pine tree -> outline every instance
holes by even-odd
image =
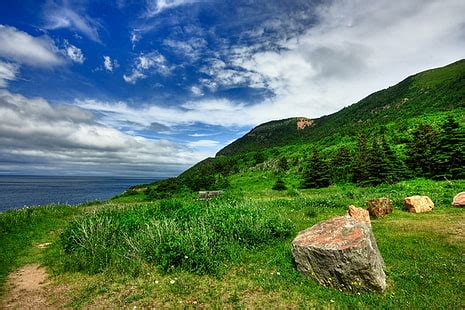
[[[374,138],[371,142],[371,145],[368,151],[368,155],[366,167],[368,174],[366,178],[359,182],[363,185],[377,185],[385,182],[387,174],[389,170],[389,162],[388,162],[381,144],[378,139]]]
[[[369,178],[368,163],[369,154],[368,153],[367,139],[366,135],[362,134],[358,137],[357,149],[353,166],[353,182],[360,183]]]
[[[414,173],[417,176],[431,177],[434,173],[433,168],[434,163],[433,158],[438,140],[437,142],[438,137],[437,133],[433,128],[433,127],[427,124],[419,124],[412,132],[412,140],[407,145],[407,158],[406,162],[408,166]]]
[[[274,190],[286,190],[287,188],[284,182],[281,177],[278,177],[277,181],[276,182],[272,188]]]
[[[463,128],[461,128],[459,123],[450,115],[444,124],[443,123],[442,129],[439,135],[438,142],[435,149],[434,164],[433,170],[436,178],[465,178],[465,133]]]
[[[349,149],[346,147],[340,147],[334,156],[331,161],[332,179],[333,183],[340,182],[348,182],[351,180],[352,158]]]
[[[288,166],[288,162],[286,157],[282,157],[279,159],[278,166],[278,170],[281,172],[285,172],[287,171],[289,167]]]
[[[317,188],[326,187],[330,185],[330,181],[328,167],[325,161],[321,159],[320,153],[315,150],[312,155],[309,164],[305,173],[304,174],[304,179],[302,185],[303,188]]]

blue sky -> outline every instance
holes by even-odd
[[[295,116],[317,117],[334,112],[361,99],[372,92],[387,87],[416,72],[450,63],[465,57],[465,2],[458,0],[432,1],[408,0],[398,4],[388,0],[370,1],[214,1],[206,0],[86,1],[4,1],[0,5],[0,174],[102,174],[140,176],[173,176],[202,159],[211,155],[261,122]]]

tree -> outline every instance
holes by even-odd
[[[278,164],[278,169],[280,172],[284,172],[288,170],[288,163],[287,158],[283,156],[283,157],[280,158]]]
[[[332,182],[336,183],[337,182],[348,182],[351,180],[352,158],[349,149],[346,147],[340,147],[334,156],[331,161],[331,168]]]
[[[438,142],[435,147],[434,164],[433,169],[435,178],[440,178],[444,177],[449,178],[465,178],[465,132],[463,128],[461,128],[459,123],[450,115],[443,125],[438,137]]]
[[[286,190],[287,188],[284,182],[281,177],[279,177],[276,182],[272,188],[274,190]]]
[[[312,155],[308,166],[304,174],[303,179],[302,188],[317,188],[326,187],[330,185],[330,181],[328,167],[325,161],[321,159],[320,153],[316,149]]]
[[[408,167],[411,169],[416,176],[430,177],[434,174],[433,167],[434,165],[433,156],[435,152],[436,145],[439,144],[437,140],[438,136],[437,132],[433,128],[433,127],[427,124],[419,124],[412,132],[412,138],[407,145],[407,153],[406,151],[407,158],[406,162]]]
[[[369,178],[368,163],[369,154],[368,153],[367,139],[366,135],[362,134],[358,136],[358,140],[356,154],[353,166],[352,175],[353,182],[360,183]]]

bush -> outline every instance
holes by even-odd
[[[278,178],[278,179],[272,188],[273,190],[277,190],[281,191],[282,190],[286,190],[287,188],[284,182],[281,178]]]

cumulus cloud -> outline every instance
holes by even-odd
[[[140,54],[135,60],[131,73],[127,75],[123,75],[123,78],[127,83],[134,84],[140,79],[146,78],[147,74],[151,74],[156,73],[163,75],[169,75],[174,68],[169,64],[164,56],[158,52],[154,51],[146,54]]]
[[[19,66],[15,64],[6,62],[4,62],[0,60],[0,88],[8,86],[7,85],[9,80],[10,81],[15,80],[17,75],[19,71]]]
[[[464,57],[465,43],[465,31],[463,15],[465,3],[459,0],[437,1],[427,2],[416,0],[393,4],[387,0],[373,2],[363,0],[351,2],[337,0],[320,4],[313,13],[315,22],[304,31],[300,31],[292,37],[286,29],[297,29],[293,26],[283,27],[285,34],[267,37],[265,31],[259,32],[257,44],[247,45],[225,46],[219,58],[212,58],[201,70],[210,77],[198,82],[214,90],[220,87],[240,87],[263,88],[272,92],[273,96],[256,105],[246,105],[242,112],[244,124],[252,120],[266,120],[299,115],[311,117],[315,117],[334,112],[361,99],[368,94],[396,83],[411,74],[431,68],[445,65]],[[261,117],[246,117],[253,113],[258,113]],[[266,23],[268,27],[274,21],[270,20]],[[284,21],[279,20],[278,24],[282,26]],[[288,20],[292,25],[296,21]]]
[[[19,30],[15,28],[4,25],[0,25],[0,57],[22,64],[26,64],[31,66],[48,67],[59,65],[64,63],[63,59],[59,56],[58,49],[50,38],[45,35],[38,37],[34,37],[25,32]]]
[[[83,63],[85,59],[84,55],[81,50],[77,47],[71,44],[67,41],[65,41],[65,50],[67,57],[68,57],[74,62],[81,64]]]
[[[197,86],[192,86],[191,89],[191,93],[192,91],[193,95],[198,96],[202,96],[204,94],[201,88]]]
[[[117,60],[112,60],[110,56],[103,56],[104,62],[103,61],[104,67],[107,71],[108,71],[112,72],[113,70],[114,69],[119,67]]]
[[[205,155],[166,140],[153,140],[125,133],[97,122],[93,113],[72,105],[53,105],[41,98],[29,98],[3,90],[0,94],[0,143],[2,147],[0,151],[0,171],[11,168],[13,158],[17,163],[16,171],[55,170],[76,171],[80,169],[115,175],[121,174],[162,175],[179,173],[188,166],[205,157]]]
[[[44,8],[45,28],[51,30],[65,28],[79,32],[91,40],[96,42],[100,42],[98,30],[100,27],[99,23],[85,14],[77,11],[69,6],[67,1],[62,3],[58,3],[51,1]]]

